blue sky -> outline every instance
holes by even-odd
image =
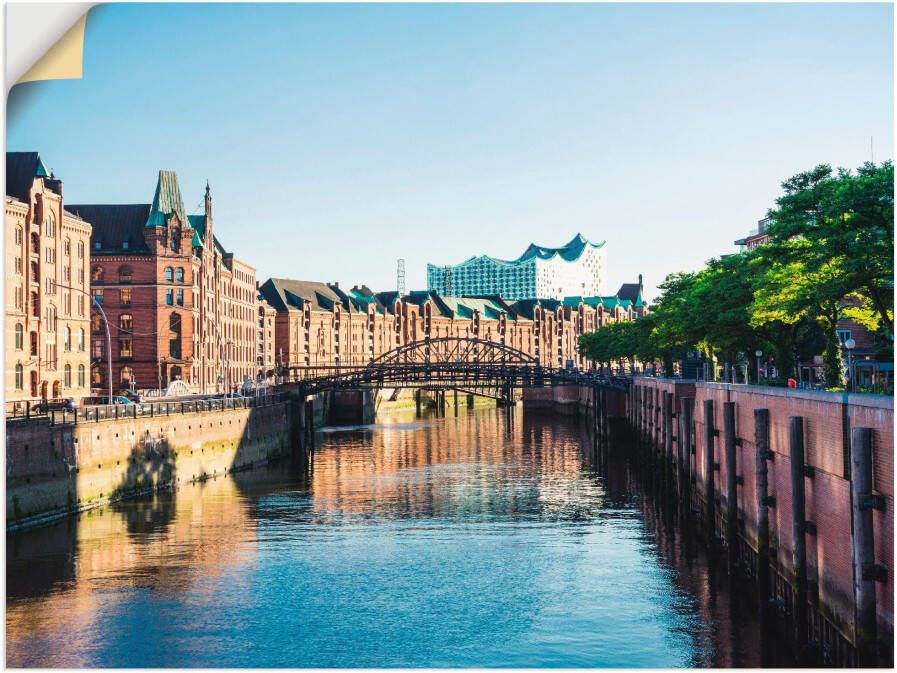
[[[158,168],[176,169],[189,213],[200,206],[206,178],[212,183],[217,234],[227,248],[257,267],[259,279],[282,276],[394,289],[396,258],[405,257],[408,288],[425,288],[425,263],[457,263],[476,253],[515,258],[531,242],[559,246],[579,231],[592,240],[607,239],[608,293],[642,273],[650,296],[668,272],[698,268],[707,258],[734,251],[733,242],[756,224],[779,193],[782,179],[820,163],[853,167],[869,159],[873,135],[876,161],[893,158],[893,10],[890,4],[691,5],[121,5],[94,8],[87,23],[83,79],[18,85],[9,98],[8,150],[37,150],[64,182],[67,202],[134,203],[151,201]]]

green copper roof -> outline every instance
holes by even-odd
[[[186,225],[190,224],[189,220],[186,215],[175,171],[160,170],[155,194],[149,215],[145,227],[166,227],[166,221],[173,213],[177,215],[180,222]]]
[[[192,242],[192,247],[196,248],[197,247],[203,248],[204,246],[203,240],[205,235],[205,215],[188,215],[188,221],[190,225],[194,230]]]
[[[49,177],[49,173],[43,163],[42,159],[38,155],[35,176],[36,177]]]

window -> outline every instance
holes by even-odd
[[[100,288],[94,288],[92,292],[93,299],[98,305],[102,306],[103,304],[104,291]]]
[[[15,326],[15,349],[21,351],[23,348],[24,328],[22,324],[18,323]]]
[[[85,299],[84,295],[78,294],[79,317],[85,317]]]
[[[78,258],[83,259],[84,257],[85,247],[83,241],[79,241],[78,246]]]
[[[46,218],[45,225],[45,232],[46,236],[51,237],[55,236],[55,219],[52,213],[48,213]]]
[[[15,232],[15,245],[21,246],[23,241],[23,231],[22,227],[16,227]]]
[[[173,271],[172,267],[166,267],[164,271],[165,277],[165,281],[169,283],[173,281]]]
[[[99,266],[94,266],[91,271],[91,282],[104,282],[104,271],[103,267]]]
[[[78,387],[85,387],[85,367],[82,363],[78,368]]]
[[[23,261],[21,257],[15,257],[15,273],[18,275],[22,275],[23,271]]]
[[[184,292],[182,289],[178,289],[176,293],[176,304],[179,306],[184,306]]]
[[[92,385],[96,386],[98,387],[102,385],[105,378],[105,367],[94,367],[91,372]]]
[[[129,386],[133,384],[134,378],[133,368],[126,366],[121,368],[121,383],[126,384]]]
[[[55,332],[56,314],[56,307],[52,306],[47,307],[46,318],[46,332]]]
[[[65,388],[72,388],[72,369],[70,364],[65,364],[64,371],[63,384]]]
[[[84,352],[85,346],[85,331],[83,328],[79,328],[78,337],[77,348],[79,352]]]
[[[171,306],[173,305],[173,290],[169,289],[167,290],[166,291],[166,305]]]
[[[131,283],[132,277],[132,271],[131,267],[127,266],[123,266],[119,268],[119,283],[123,284],[127,284]]]
[[[133,320],[132,315],[128,314],[122,314],[119,319],[119,330],[127,332],[131,332],[133,328]]]
[[[22,390],[24,385],[24,372],[23,367],[20,363],[15,366],[15,390]]]
[[[78,273],[78,277],[79,283],[83,285],[84,281],[84,270],[83,268],[79,268]]]
[[[102,339],[94,339],[92,343],[92,357],[95,359],[101,359],[105,357],[105,341]]]
[[[131,288],[120,288],[120,306],[131,306]]]
[[[33,331],[30,334],[30,353],[33,357],[38,355],[38,336],[37,332]]]
[[[39,234],[35,232],[31,234],[31,253],[34,254],[39,255],[40,245],[40,239]]]
[[[169,354],[171,358],[181,359],[181,316],[176,313],[172,313],[169,320]]]
[[[171,250],[175,252],[179,252],[180,248],[180,229],[177,227],[173,227],[171,230],[170,244]]]
[[[180,267],[178,267],[175,272],[175,280],[180,283],[184,282],[184,269]]]
[[[91,317],[91,331],[95,332],[99,332],[103,330],[103,326],[102,317],[99,313],[94,313]]]
[[[68,258],[71,254],[71,240],[68,238],[66,238],[64,244],[63,251],[64,249],[64,255]]]
[[[71,351],[71,329],[67,324],[64,329],[63,335],[63,339],[64,351],[68,352]]]
[[[132,339],[129,337],[125,338],[119,338],[119,352],[121,358],[132,358]]]
[[[837,332],[837,336],[841,345],[843,346],[847,340],[851,339],[852,331],[848,329],[838,329]]]
[[[45,290],[46,294],[54,294],[55,290],[55,283],[53,279],[49,277],[45,279]]]

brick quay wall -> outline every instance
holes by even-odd
[[[289,400],[266,406],[210,410],[165,415],[143,416],[52,425],[45,418],[6,423],[6,484],[7,530],[35,525],[109,502],[166,487],[172,487],[264,463],[270,460],[291,455],[291,421],[294,415]]]
[[[627,417],[636,430],[672,462],[677,462],[679,422],[686,414],[691,419],[690,446],[691,459],[685,470],[690,476],[689,505],[701,514],[703,526],[712,518],[712,535],[725,541],[730,485],[734,487],[735,535],[741,561],[749,570],[757,564],[760,516],[768,519],[768,543],[772,601],[781,600],[792,614],[795,600],[803,603],[801,587],[806,587],[809,639],[829,648],[838,648],[832,627],[849,643],[857,647],[864,635],[857,599],[869,606],[869,598],[862,599],[864,590],[874,594],[875,627],[882,649],[890,649],[893,643],[894,449],[893,424],[893,398],[873,395],[830,393],[754,386],[644,378],[635,380],[627,396]],[[852,429],[871,428],[871,493],[859,494],[868,500],[858,508],[854,502],[851,453]],[[854,528],[863,511],[871,513],[872,543],[866,556],[861,558]],[[727,461],[726,403],[732,403],[734,461]],[[798,445],[801,428],[804,467],[799,477],[792,470],[792,445]],[[761,465],[765,461],[767,508],[761,508],[758,492]],[[672,393],[673,424],[664,418],[664,393]],[[804,526],[795,525],[801,502],[804,508]],[[757,441],[769,444],[759,462]],[[731,485],[726,462],[735,466]],[[765,416],[769,431],[757,431]],[[666,432],[672,426],[674,436],[667,442]]]

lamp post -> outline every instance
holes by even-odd
[[[757,382],[759,386],[760,380],[760,359],[762,356],[762,350],[758,349],[755,352],[757,364]]]
[[[96,306],[99,311],[104,323],[106,338],[107,370],[108,394],[109,404],[116,404],[113,397],[112,374],[111,339],[110,331],[107,318],[100,302],[93,295],[82,289],[56,283],[53,283],[58,287],[69,290],[82,293],[90,298]]]
[[[855,341],[853,338],[849,338],[843,343],[848,352],[848,365],[849,387],[850,392],[854,392],[855,390],[852,352],[855,347]]]

